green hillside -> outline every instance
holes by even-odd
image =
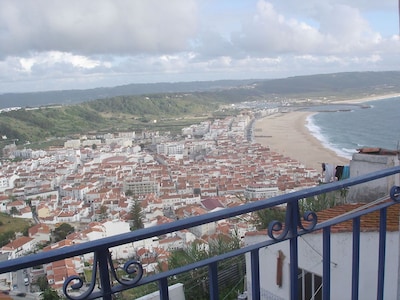
[[[8,138],[3,143],[15,139],[19,145],[27,142],[34,143],[51,139],[61,143],[67,138],[77,134],[98,133],[121,131],[140,131],[144,129],[153,130],[174,130],[178,131],[183,127],[211,117],[213,112],[218,108],[218,104],[205,97],[186,95],[153,95],[149,96],[127,96],[91,101],[76,105],[64,106],[43,107],[35,109],[23,109],[0,113],[0,134]],[[54,139],[59,137],[63,139]]]
[[[53,106],[42,106],[38,108],[29,108],[0,113],[0,137],[8,137],[0,141],[0,148],[15,139],[19,145],[28,142],[34,143],[45,141],[60,142],[77,134],[100,133],[131,130],[140,132],[144,129],[179,132],[181,128],[214,117],[219,105],[259,100],[276,101],[289,98],[304,98],[336,100],[393,93],[400,93],[400,72],[353,72],[349,73],[341,73],[291,77],[283,79],[244,81],[232,81],[210,82],[210,90],[206,90],[206,82],[168,85],[160,84],[159,89],[176,88],[181,92],[157,93],[148,93],[140,95],[117,96],[83,102],[79,104],[65,105],[62,99],[72,99],[76,91],[62,91],[63,96],[59,99],[52,97],[52,91],[46,94]],[[113,88],[113,93],[127,92],[127,87],[122,86]],[[203,91],[192,92],[182,92],[185,88],[196,89],[196,84]],[[18,96],[25,101],[33,95],[28,94],[26,100],[22,94]],[[47,103],[43,97],[42,102]]]

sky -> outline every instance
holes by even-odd
[[[132,83],[199,81],[226,79],[269,79],[303,75],[355,71],[375,71],[400,70],[400,50],[398,2],[393,0],[317,0],[295,1],[269,0],[111,0],[0,0],[0,93],[77,89],[114,86]]]

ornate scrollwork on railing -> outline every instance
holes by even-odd
[[[118,266],[117,270],[121,270],[125,272],[126,274],[127,275],[122,275],[120,279],[115,269],[112,269],[112,273],[114,278],[121,284],[127,286],[135,285],[142,278],[143,274],[143,268],[140,262],[133,260],[126,262],[122,268]]]
[[[275,220],[274,220],[270,222],[268,226],[268,236],[273,239],[279,241],[277,240],[282,240],[288,235],[289,231],[289,227],[287,223],[284,224],[286,225],[284,228],[282,222]],[[279,232],[281,232],[277,235],[274,234],[277,233]]]
[[[95,285],[96,284],[93,284],[89,285],[87,289],[82,293],[76,296],[74,295],[70,295],[70,290],[75,291],[77,291],[81,289],[84,285],[84,281],[81,277],[76,275],[71,275],[73,276],[68,277],[64,283],[63,287],[63,291],[67,298],[77,300],[84,299],[93,292]]]
[[[317,223],[318,219],[316,213],[311,211],[306,211],[303,215],[303,220],[309,224],[304,225],[300,217],[300,211],[298,202],[293,203],[288,203],[286,211],[285,220],[285,225],[282,224],[282,222],[275,220],[271,221],[268,226],[268,236],[276,241],[280,241],[286,238],[290,234],[296,235],[297,231],[297,227],[305,231],[310,231],[314,229]]]
[[[306,231],[310,231],[315,228],[316,224],[317,224],[318,218],[316,213],[311,211],[305,211],[303,215],[303,220],[309,223],[305,227],[299,218],[298,225],[301,229],[302,229]]]
[[[96,286],[98,269],[99,263],[97,252],[95,252],[94,257],[94,261],[92,271],[92,275],[90,283],[85,284],[85,282],[83,278],[79,276],[75,275],[68,277],[65,281],[63,287],[63,291],[66,297],[71,300],[81,300],[85,299],[92,294]],[[143,275],[143,268],[140,262],[133,260],[126,262],[123,267],[117,267],[115,270],[110,252],[106,256],[107,264],[109,273],[111,276],[110,280],[114,281],[115,280],[119,283],[125,286],[132,286],[138,283]],[[126,272],[121,276],[120,271]],[[97,287],[101,290],[100,286]],[[101,272],[99,276],[102,276]]]
[[[63,285],[63,291],[65,295],[68,299],[77,300],[85,299],[92,293],[94,289],[96,284],[97,266],[97,257],[96,253],[95,253],[91,280],[89,284],[85,284],[85,282],[83,278],[79,276],[75,275],[68,277],[65,281]],[[84,286],[85,285],[85,291],[80,291]]]
[[[390,191],[390,195],[391,199],[397,202],[400,202],[400,186],[393,186]]]

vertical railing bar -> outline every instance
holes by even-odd
[[[311,282],[312,288],[311,286],[312,295],[310,300],[315,300],[315,278],[314,273],[311,273],[311,278],[312,278]]]
[[[298,243],[297,236],[290,239],[290,279],[291,277],[290,284],[290,288],[291,300],[297,300],[298,296]]]
[[[298,290],[299,292],[298,285],[298,235],[297,228],[299,217],[299,207],[298,202],[294,203],[288,203],[287,208],[287,214],[289,214],[290,226],[290,236],[291,234],[290,241],[290,300],[298,300]]]
[[[306,299],[305,292],[306,292],[304,286],[305,288],[305,279],[306,273],[304,269],[301,269],[301,277],[302,285],[301,289],[302,293],[301,298],[302,296],[301,300],[302,300]]]
[[[322,290],[323,294],[322,298],[325,300],[329,300],[330,298],[330,277],[331,253],[331,230],[330,226],[323,228],[323,269]]]
[[[353,241],[352,262],[352,300],[358,300],[359,298],[359,265],[360,257],[359,259],[360,251],[360,217],[357,217],[353,219]]]
[[[259,249],[256,249],[251,251],[251,270],[252,296],[252,300],[260,300],[260,276],[259,255]]]
[[[168,280],[166,277],[165,277],[163,278],[161,278],[158,283],[159,283],[159,288],[160,300],[169,300]]]
[[[112,299],[112,295],[110,278],[108,266],[109,250],[108,248],[104,248],[97,251],[98,262],[100,281],[100,285],[103,296],[102,297],[103,300],[110,300]]]
[[[379,249],[378,272],[378,276],[377,299],[379,300],[383,300],[384,292],[384,284],[385,262],[386,240],[386,226],[387,212],[387,208],[384,208],[380,210],[380,217],[379,240]]]
[[[219,299],[218,280],[218,275],[217,262],[214,262],[210,264],[208,269],[209,275],[209,287],[210,299],[217,300]]]

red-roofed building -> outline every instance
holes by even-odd
[[[19,210],[19,214],[18,215],[14,215],[14,217],[19,218],[28,219],[32,219],[32,217],[33,217],[31,208],[28,206],[25,207]]]
[[[18,210],[20,210],[26,207],[27,206],[25,202],[20,200],[16,200],[11,202],[10,202],[6,205],[8,213],[9,212],[10,212],[12,208],[13,207],[14,207]]]
[[[202,206],[208,211],[212,211],[218,208],[220,208],[218,209],[224,208],[223,204],[221,203],[217,197],[210,197],[212,198],[207,198],[201,201]]]
[[[53,262],[45,265],[44,269],[45,269],[47,279],[50,286],[54,289],[59,289],[63,287],[64,282],[69,276],[82,274],[84,265],[82,260],[79,256],[58,261]],[[65,247],[70,246],[74,244],[72,240],[65,239],[57,243],[51,245],[44,248],[43,251],[47,251]]]
[[[174,237],[169,237],[159,240],[159,247],[165,250],[171,251],[173,250],[182,249],[184,248],[184,244],[182,238],[176,236]]]
[[[35,240],[30,237],[22,236],[18,238],[7,244],[0,249],[1,253],[10,253],[10,259],[16,258],[22,256],[23,256],[33,250],[35,245]]]
[[[29,237],[34,239],[37,243],[42,243],[50,241],[50,235],[51,231],[49,226],[45,224],[41,223],[33,226],[28,230]]]

